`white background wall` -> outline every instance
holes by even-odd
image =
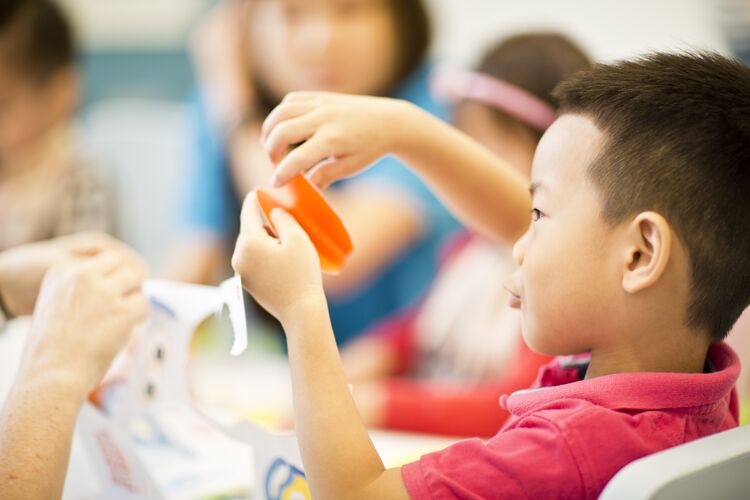
[[[513,31],[544,28],[562,29],[589,47],[591,54],[600,59],[618,58],[651,49],[665,49],[695,47],[726,51],[726,44],[719,29],[716,0],[424,0],[433,9],[437,32],[435,51],[438,55],[461,61],[471,61],[482,47],[499,36]],[[199,13],[211,4],[210,0],[61,0],[73,14],[87,46],[98,48],[126,48],[143,50],[177,48],[183,44],[185,35]]]
[[[726,52],[727,46],[719,26],[717,2],[712,0],[458,0],[427,0],[433,8],[438,31],[435,49],[436,53],[455,61],[473,61],[483,47],[505,34],[528,29],[552,29],[561,30],[575,38],[596,58],[604,60],[624,57],[654,49],[667,50],[692,47]]]

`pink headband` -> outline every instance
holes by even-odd
[[[434,71],[431,82],[432,91],[437,98],[450,102],[454,102],[464,99],[474,100],[491,106],[503,111],[541,131],[546,130],[556,118],[556,113],[550,105],[528,92],[508,82],[483,74],[463,70],[441,67]]]

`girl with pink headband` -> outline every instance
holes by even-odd
[[[404,430],[465,436],[490,436],[495,434],[507,416],[497,403],[499,396],[529,386],[546,358],[530,351],[521,339],[519,315],[506,306],[510,294],[502,288],[502,280],[513,271],[511,249],[488,242],[474,235],[463,234],[445,249],[441,270],[428,293],[417,307],[385,322],[345,348],[342,353],[345,368],[354,386],[354,395],[363,419],[370,425]],[[590,63],[584,53],[564,36],[552,33],[533,33],[515,36],[498,43],[487,52],[476,72],[443,68],[433,74],[432,85],[435,96],[455,104],[454,124],[529,176],[533,154],[542,133],[555,120],[555,107],[549,95],[559,81]]]

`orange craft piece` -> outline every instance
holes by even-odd
[[[280,188],[257,188],[257,199],[268,224],[274,230],[270,216],[271,211],[275,208],[282,208],[293,216],[309,236],[318,253],[322,269],[327,272],[338,273],[353,250],[351,239],[342,221],[336,212],[325,199],[320,191],[303,176],[299,175]]]

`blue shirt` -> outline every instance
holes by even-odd
[[[435,275],[440,247],[447,237],[459,228],[459,224],[416,175],[393,157],[385,157],[352,181],[358,183],[372,181],[393,183],[419,201],[425,220],[422,238],[399,256],[380,274],[347,296],[328,300],[333,328],[338,342],[343,343],[379,321],[410,305],[423,294]],[[239,222],[240,204],[231,183],[224,144],[212,128],[204,106],[198,99],[195,108],[192,172],[185,223],[190,230],[211,233],[231,241],[236,238]],[[392,95],[411,102],[442,119],[450,118],[450,110],[437,102],[431,97],[428,86],[430,67],[425,65],[405,80]]]

